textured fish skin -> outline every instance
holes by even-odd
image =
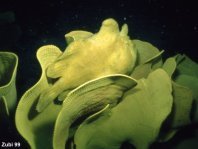
[[[136,58],[136,53],[133,48],[133,44],[127,35],[128,31],[128,28],[126,24],[122,27],[121,32],[116,21],[112,19],[108,19],[103,21],[102,25],[98,33],[86,38],[79,39],[75,41],[71,42],[64,52],[48,67],[46,71],[47,77],[57,79],[55,83],[41,94],[39,101],[37,105],[37,111],[40,112],[48,105],[59,95],[64,91],[73,89],[87,81],[103,76],[114,74],[129,74],[132,70],[134,66]]]

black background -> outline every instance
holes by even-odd
[[[198,57],[197,51],[198,49],[198,11],[196,3],[190,0],[186,2],[179,0],[174,1],[154,0],[148,0],[140,1],[142,0],[114,1],[95,1],[59,0],[39,1],[1,0],[0,12],[12,11],[15,16],[15,21],[12,23],[8,23],[0,26],[0,50],[12,51],[18,54],[20,60],[19,69],[19,74],[18,79],[21,85],[29,87],[40,77],[40,69],[35,56],[37,50],[40,46],[48,44],[54,44],[58,46],[63,50],[64,50],[66,46],[64,36],[68,31],[79,29],[87,30],[93,32],[97,32],[103,20],[110,17],[114,18],[119,22],[120,26],[124,23],[127,23],[129,27],[129,34],[132,39],[138,39],[150,42],[161,50],[166,50],[165,55],[171,56],[177,53],[184,53],[191,57],[193,60],[197,61]],[[29,80],[23,80],[25,76]],[[22,93],[24,90],[22,86]]]
[[[165,49],[165,56],[171,56],[177,53],[184,53],[198,63],[198,44],[198,11],[196,1],[188,0],[189,1],[174,0],[170,1],[162,0],[146,0],[110,1],[93,1],[60,0],[36,1],[4,0],[0,0],[0,14],[7,12],[11,12],[15,15],[15,20],[11,22],[0,19],[0,51],[11,51],[16,53],[19,57],[19,66],[17,78],[17,85],[19,97],[39,79],[41,71],[35,56],[37,50],[40,46],[48,44],[55,44],[64,50],[66,46],[64,36],[69,31],[78,29],[87,30],[93,32],[97,32],[103,20],[110,17],[116,19],[120,25],[127,23],[129,27],[129,34],[132,39],[138,39],[150,42],[161,50]],[[7,138],[18,139],[18,135],[13,130],[5,133]],[[189,130],[184,133],[188,133],[184,135],[188,136]]]

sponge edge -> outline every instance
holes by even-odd
[[[53,143],[54,149],[65,148],[65,144],[68,138],[70,125],[77,119],[82,116],[95,112],[97,113],[99,111],[108,107],[109,106],[115,106],[115,104],[117,104],[118,99],[122,98],[123,92],[136,86],[137,82],[137,81],[130,77],[122,74],[112,74],[114,75],[109,75],[97,78],[84,83],[70,92],[67,96],[63,103],[63,106],[60,112],[56,121],[54,132]]]
[[[42,73],[38,82],[25,92],[21,98],[18,104],[15,114],[15,119],[16,127],[18,131],[21,135],[28,143],[29,144],[31,149],[42,148],[44,143],[46,149],[47,148],[51,148],[52,144],[48,142],[52,137],[52,131],[51,127],[53,121],[54,123],[61,108],[61,106],[60,105],[50,104],[43,112],[39,113],[36,112],[36,106],[39,96],[44,90],[50,86],[50,84],[47,79],[45,71],[49,64],[53,62],[62,53],[59,48],[53,45],[46,45],[39,48],[36,55],[41,67],[42,71]],[[41,143],[37,142],[39,139]]]
[[[7,106],[5,107],[0,107],[0,108],[4,109],[4,108],[8,110],[7,112],[11,114],[13,113],[16,107],[17,103],[17,93],[16,86],[15,81],[16,83],[16,77],[18,65],[18,56],[15,54],[11,52],[1,52],[0,50],[0,99],[2,96],[2,103],[4,100],[4,106]]]
[[[76,97],[85,94],[85,93],[96,89],[102,87],[114,84],[115,85],[120,86],[126,90],[131,88],[137,85],[137,81],[134,79],[126,75],[120,74],[112,74],[114,75],[109,75],[100,77],[92,80],[88,81],[81,85],[76,88],[69,93],[64,101],[64,103],[65,105],[65,102],[69,102],[71,100],[75,100]]]

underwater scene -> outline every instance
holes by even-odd
[[[194,149],[198,148],[198,44],[198,11],[195,3],[191,2],[152,0],[83,1],[70,0],[28,1],[16,1],[9,0],[0,2],[0,148],[45,149]]]

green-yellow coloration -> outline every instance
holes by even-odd
[[[168,58],[164,63],[161,56],[163,52],[159,50],[150,43],[138,40],[131,40],[128,36],[128,28],[125,23],[120,30],[116,21],[110,18],[103,21],[102,25],[99,31],[95,34],[85,31],[78,30],[69,32],[64,36],[68,45],[63,53],[58,47],[51,45],[47,45],[40,48],[37,52],[37,57],[42,69],[42,73],[39,81],[32,87],[24,93],[19,102],[16,112],[15,120],[17,128],[19,132],[29,144],[31,149],[64,149],[68,147],[74,149],[118,149],[122,143],[127,141],[132,144],[138,149],[147,149],[152,142],[159,141],[166,141],[173,137],[179,128],[190,123],[190,116],[192,100],[195,99],[195,104],[198,104],[198,65],[187,57],[178,55],[176,57]],[[15,78],[18,61],[17,56],[9,53],[0,52],[0,116],[8,114],[13,108],[16,102]],[[196,108],[193,119],[197,121],[198,110]]]
[[[69,44],[74,41],[85,39],[90,37],[94,34],[93,33],[85,31],[77,30],[79,31],[72,31],[65,35],[65,37],[67,44]]]
[[[28,143],[29,144],[31,149],[41,149],[45,148],[50,149],[52,148],[52,137],[54,124],[58,114],[61,108],[61,105],[54,104],[53,101],[46,109],[46,110],[39,114],[36,110],[36,104],[40,95],[44,90],[50,86],[51,86],[51,82],[47,80],[46,73],[45,75],[45,70],[49,64],[53,62],[61,53],[61,52],[57,47],[50,45],[47,46],[44,46],[40,48],[37,52],[37,57],[41,66],[42,70],[42,74],[39,81],[32,87],[24,93],[24,94],[21,98],[19,103],[17,107],[15,119],[17,128],[20,133]]]
[[[110,105],[111,107],[116,105],[118,101],[122,96],[125,91],[132,88],[137,84],[135,80],[126,75],[114,74],[115,75],[111,75],[103,77],[98,78],[94,80],[89,81],[78,87],[69,93],[63,104],[63,107],[58,116],[56,121],[53,139],[53,143],[54,149],[64,149],[67,140],[69,135],[69,128],[73,122],[83,115],[92,114],[90,113],[96,112],[102,109],[107,105]]]
[[[158,139],[159,142],[165,142],[171,139],[176,133],[179,129],[179,128],[184,126],[188,124],[190,124],[190,115],[192,104],[193,99],[192,96],[192,91],[186,87],[178,84],[172,80],[172,84],[173,92],[172,91],[173,99],[173,107],[168,119],[169,123],[167,127],[169,127],[169,130],[165,129],[166,130],[161,129],[161,132]],[[170,77],[170,79],[174,78],[175,74],[178,75],[178,73],[175,73],[177,66],[176,59],[175,57],[174,57],[167,58],[162,67],[167,73]]]
[[[89,119],[83,122],[78,129],[75,134],[74,140],[76,145],[76,149],[119,149],[121,144],[126,141],[127,141],[134,145],[138,149],[147,149],[151,143],[155,141],[159,133],[161,125],[171,111],[172,107],[172,103],[173,99],[171,94],[172,90],[171,81],[169,77],[165,71],[161,69],[158,69],[149,74],[148,79],[139,79],[137,86],[133,88],[126,92],[121,102],[109,112],[105,113],[100,117],[94,121],[90,122],[89,123]]]
[[[130,76],[136,79],[146,78],[150,72],[151,73],[154,70],[158,68],[161,68],[163,62],[162,61],[161,56],[163,53],[163,51],[159,51],[156,47],[149,43],[144,41],[138,40],[132,40],[132,41],[134,45],[135,51],[137,51],[137,57],[136,64],[133,71],[132,72]]]
[[[17,70],[18,64],[18,56],[13,53],[9,52],[0,52],[0,100],[1,104],[0,109],[0,118],[3,111],[4,115],[6,113],[8,116],[10,112],[13,113],[16,107],[17,97],[16,87],[15,83]],[[4,110],[4,111],[1,110],[5,109]],[[0,120],[1,122],[1,118]],[[5,107],[2,107],[3,106]]]
[[[69,45],[63,53],[46,69],[46,74],[48,78],[58,79],[55,83],[43,92],[40,96],[39,101],[37,107],[37,111],[40,112],[44,110],[48,104],[49,104],[59,95],[64,91],[73,89],[87,81],[103,76],[114,74],[130,74],[135,64],[136,58],[136,53],[133,47],[133,43],[132,42],[127,35],[128,31],[127,25],[123,25],[121,32],[116,21],[112,19],[108,19],[103,21],[102,25],[98,33],[91,35],[91,33],[77,31],[66,35],[66,39],[70,37],[72,38]],[[79,36],[77,35],[79,32]]]
[[[198,64],[190,59],[190,58],[185,55],[180,55],[179,53],[176,57],[177,63],[177,68],[178,76],[177,74],[174,78],[175,82],[183,86],[187,87],[192,91],[194,106],[192,118],[193,122],[198,122]]]

